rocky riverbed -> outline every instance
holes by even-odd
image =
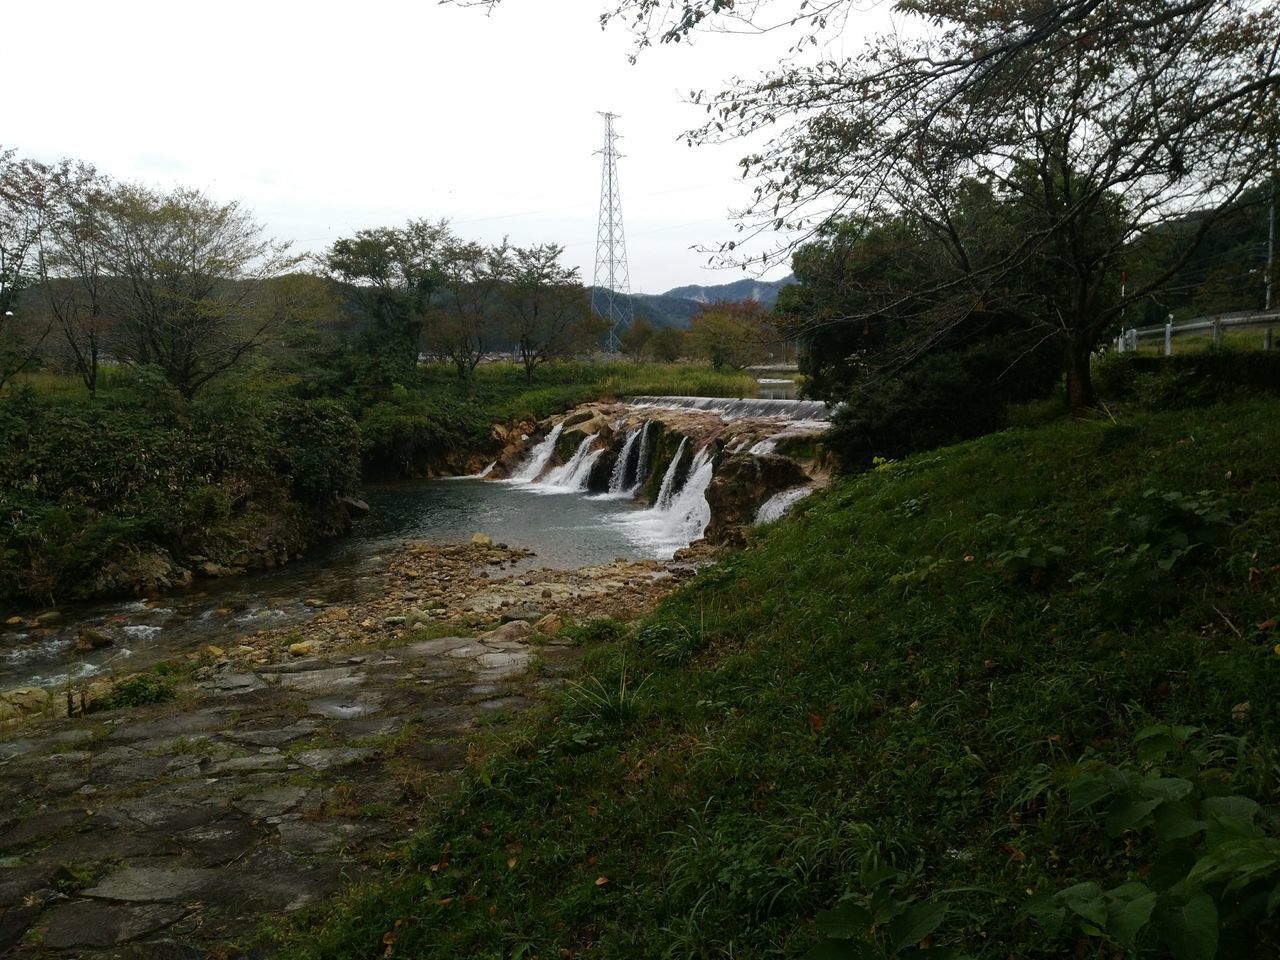
[[[693,569],[689,553],[673,563],[619,561],[580,570],[509,570],[527,554],[478,536],[473,544],[447,546],[410,545],[389,559],[383,588],[373,598],[347,607],[325,606],[302,628],[266,630],[187,654],[170,666],[176,698],[148,706],[95,711],[126,678],[118,677],[65,691],[9,693],[0,717],[0,949],[16,957],[187,958],[251,956],[261,921],[331,895],[383,860],[448,793],[478,727],[501,724],[565,682],[583,651],[566,627],[604,614],[623,620],[643,615]]]

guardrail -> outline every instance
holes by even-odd
[[[1129,328],[1121,332],[1116,341],[1117,352],[1122,353],[1136,352],[1140,339],[1164,338],[1164,355],[1169,356],[1173,351],[1173,341],[1175,337],[1206,332],[1210,332],[1215,346],[1221,344],[1224,332],[1229,329],[1261,329],[1263,333],[1262,349],[1268,350],[1273,348],[1273,327],[1280,325],[1280,311],[1244,312],[1220,314],[1177,323],[1169,322],[1165,324],[1140,328]]]

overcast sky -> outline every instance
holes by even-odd
[[[0,144],[46,161],[68,156],[89,161],[116,178],[201,187],[219,200],[240,200],[276,235],[312,251],[359,228],[399,224],[412,217],[449,218],[460,235],[485,241],[558,242],[589,283],[594,267],[603,109],[622,115],[620,177],[633,291],[656,293],[684,283],[727,283],[741,274],[705,269],[707,257],[689,247],[734,238],[729,211],[745,202],[748,189],[736,178],[740,145],[688,148],[677,135],[704,115],[683,101],[692,88],[717,87],[734,72],[749,75],[779,58],[786,46],[784,37],[715,36],[645,52],[634,67],[626,60],[633,40],[621,27],[600,31],[596,0],[509,0],[491,16],[426,0],[165,2],[69,0],[56,4],[16,0],[6,5]],[[883,5],[855,22],[830,53],[856,52],[862,32],[885,17]]]

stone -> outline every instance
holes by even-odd
[[[104,648],[112,645],[115,638],[111,633],[103,629],[95,627],[84,627],[79,630],[75,647],[78,651],[85,652]]]
[[[42,711],[47,708],[51,700],[51,696],[48,691],[38,687],[21,687],[0,693],[0,707],[5,706],[9,707],[13,715],[25,715]],[[5,713],[0,708],[0,718]]]
[[[322,692],[362,685],[366,679],[365,675],[353,667],[332,667],[332,668],[296,673],[279,674],[278,683],[284,688],[308,692]]]
[[[216,645],[211,644],[206,647],[206,652],[211,656],[215,658],[221,658],[225,656],[225,652],[223,648]]]
[[[385,825],[365,823],[348,820],[298,820],[282,822],[277,828],[282,845],[306,854],[316,855],[329,854],[364,838],[385,833],[389,830]]]
[[[346,747],[336,747],[332,748],[320,748],[301,752],[296,755],[295,759],[309,768],[320,771],[361,762],[373,756],[374,751],[368,748]]]
[[[338,499],[339,503],[343,504],[348,510],[352,514],[356,516],[364,516],[369,514],[371,508],[368,503],[360,499],[352,497],[345,496]]]
[[[144,903],[178,902],[198,899],[217,884],[222,872],[214,869],[176,867],[125,867],[107,876],[96,885],[81,892],[83,896],[97,899]]]
[[[553,636],[558,634],[562,630],[564,625],[562,617],[557,614],[548,614],[537,621],[534,625],[534,630],[538,633],[547,636]]]
[[[62,614],[58,611],[52,610],[41,613],[34,618],[33,624],[37,626],[47,626],[59,622],[62,618]]]
[[[489,534],[481,532],[477,532],[472,535],[470,539],[470,543],[477,546],[488,547],[492,546],[493,541]]]
[[[12,626],[19,626],[24,623],[23,618],[19,616],[12,616],[5,620],[5,625]]]
[[[513,621],[522,620],[532,623],[539,620],[544,616],[543,611],[531,606],[518,604],[503,611],[500,619],[501,623],[509,623]]]
[[[229,693],[243,693],[261,689],[267,686],[260,678],[253,674],[241,673],[225,673],[218,676],[214,682],[214,687],[221,691]]]
[[[378,712],[381,708],[381,699],[367,696],[354,696],[336,695],[312,700],[307,705],[310,713],[334,719],[343,720],[355,718]]]
[[[184,908],[167,904],[111,905],[95,901],[59,905],[48,911],[43,926],[42,948],[59,950],[85,947],[108,948],[156,932],[174,923],[185,914]]]
[[[282,816],[295,810],[307,799],[310,792],[309,788],[304,786],[281,786],[249,795],[234,802],[234,806],[253,819],[266,819]]]
[[[287,769],[290,765],[287,757],[277,754],[258,754],[249,756],[233,758],[214,765],[206,771],[207,775],[216,777],[234,774],[267,771],[277,771]]]
[[[495,629],[481,635],[481,640],[489,642],[520,641],[533,634],[533,628],[527,620],[516,619],[510,621]]]
[[[310,655],[315,647],[311,641],[300,641],[290,644],[287,649],[290,655],[301,657]]]
[[[407,617],[395,615],[397,616],[388,616],[384,618],[384,623],[388,626],[403,626],[407,621]]]

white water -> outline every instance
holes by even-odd
[[[525,463],[511,476],[511,481],[523,483],[528,483],[537,479],[545,469],[553,456],[556,444],[563,429],[563,423],[557,423],[549,434],[539,443],[534,447]]]
[[[670,506],[674,493],[673,487],[681,459],[688,444],[688,437],[683,437],[664,475],[654,507],[658,509],[665,509]]]
[[[776,449],[777,443],[771,439],[766,439],[755,443],[748,451],[749,454],[759,456],[772,454]]]
[[[443,478],[441,479],[460,480],[467,480],[484,479],[490,474],[497,465],[497,461],[494,461],[489,464],[481,471],[474,474]]]
[[[660,557],[667,558],[703,535],[711,517],[711,508],[704,494],[715,473],[711,445],[705,446],[694,455],[685,481],[678,491],[673,491],[675,468],[682,456],[687,437],[664,477],[663,492],[654,506],[645,511],[613,518],[630,538],[654,552]]]
[[[609,494],[619,494],[627,492],[626,476],[631,453],[641,435],[645,432],[647,424],[636,428],[629,432],[610,476]]]
[[[638,408],[692,409],[718,413],[724,420],[730,420],[751,417],[775,417],[791,420],[826,421],[830,414],[825,402],[775,399],[744,399],[667,396],[639,396],[630,398],[631,405]]]
[[[596,438],[592,435],[586,435],[583,439],[574,454],[567,463],[552,470],[537,485],[541,492],[569,492],[585,489],[589,481],[591,470],[595,462],[602,454],[603,450],[592,451],[591,447]]]
[[[629,489],[628,493],[634,493],[640,488],[646,478],[646,471],[648,460],[649,433],[653,421],[647,421],[641,426],[640,445],[637,461],[636,473],[633,485]]]
[[[762,524],[772,522],[782,518],[796,503],[814,492],[815,486],[800,486],[775,494],[759,506],[755,519],[755,524]]]

